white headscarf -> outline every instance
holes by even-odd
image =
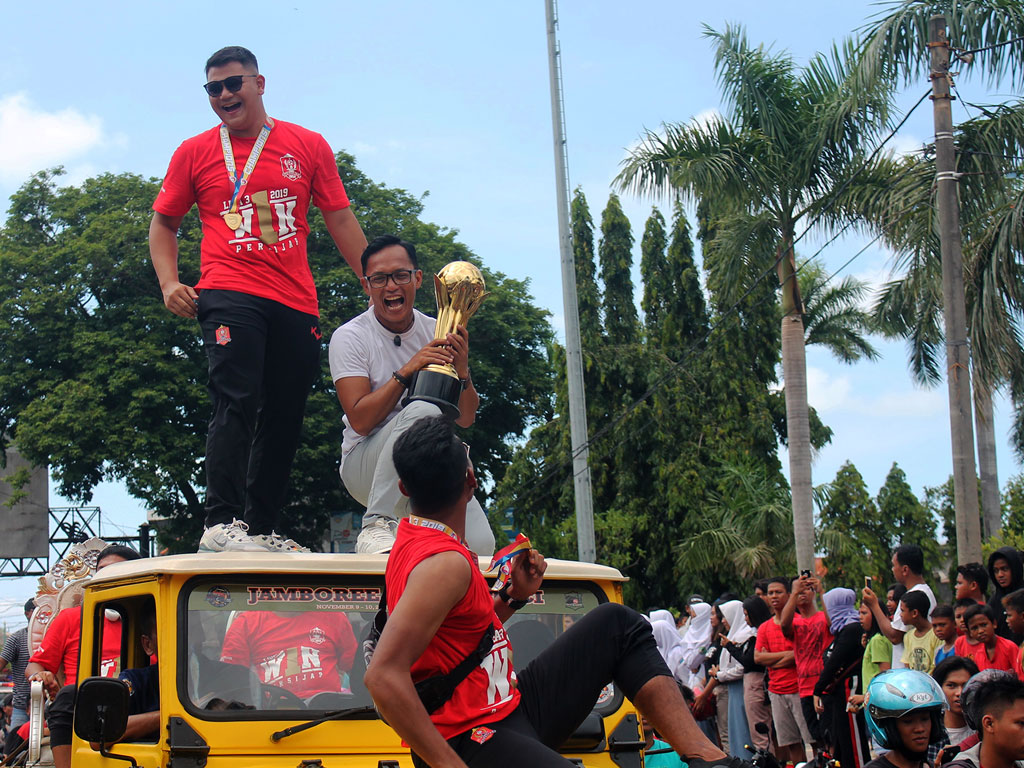
[[[675,619],[669,610],[661,609],[651,612],[648,617],[652,624],[657,621],[664,621],[669,623],[675,628]]]
[[[733,644],[740,645],[756,634],[756,630],[749,626],[744,615],[742,602],[735,600],[722,603],[719,607],[729,627],[727,637]]]
[[[704,660],[704,653],[711,640],[711,606],[703,602],[696,602],[689,606],[694,612],[682,641],[684,661],[691,672],[695,672]]]
[[[654,620],[652,624],[652,632],[656,641],[659,652],[663,658],[674,677],[685,683],[689,675],[683,664],[683,648],[675,628],[674,622],[670,622],[662,620]]]

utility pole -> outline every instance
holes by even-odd
[[[947,374],[952,451],[958,563],[981,562],[981,541],[971,396],[970,357],[967,339],[965,292],[964,287],[956,162],[953,132],[949,70],[950,48],[946,33],[946,18],[938,14],[930,19],[930,56],[936,156],[936,202],[941,248],[945,334],[947,354]]]
[[[562,277],[571,445],[579,561],[594,562],[596,557],[590,470],[583,367],[578,313],[575,268],[570,236],[569,217],[569,189],[560,57],[556,35],[557,19],[553,0],[545,0],[549,62],[551,104],[556,175],[556,195]]]

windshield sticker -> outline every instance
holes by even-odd
[[[214,607],[222,608],[230,604],[231,600],[231,592],[226,587],[216,586],[210,588],[206,595],[207,602]]]
[[[566,608],[575,611],[581,610],[584,606],[583,598],[579,592],[569,592],[565,594],[564,603]]]
[[[300,586],[260,586],[247,587],[248,597],[247,604],[251,606],[268,603],[308,603],[331,604],[368,604],[377,605],[381,597],[381,588],[312,587]]]

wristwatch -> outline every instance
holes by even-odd
[[[392,378],[401,385],[404,389],[408,390],[410,386],[411,382],[410,378],[401,375],[397,370],[392,372]]]
[[[514,600],[509,593],[509,584],[507,583],[496,593],[504,603],[514,610],[519,610],[528,604],[529,600]]]

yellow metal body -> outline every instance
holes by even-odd
[[[201,766],[202,761],[192,762],[196,754],[169,744],[169,724],[193,730],[207,748],[204,765],[210,768],[295,768],[304,765],[332,768],[394,766],[412,768],[411,756],[392,729],[377,718],[338,720],[322,724],[275,742],[272,733],[303,722],[302,712],[206,712],[198,708],[188,689],[195,662],[188,624],[193,606],[210,596],[209,584],[276,583],[313,586],[350,580],[367,588],[367,603],[383,583],[386,555],[224,553],[160,557],[110,565],[88,583],[84,600],[79,680],[98,674],[98,637],[105,609],[122,612],[122,670],[146,666],[148,659],[136,639],[142,629],[141,606],[156,606],[160,716],[159,736],[147,742],[127,742],[114,745],[111,752],[131,756],[144,768],[173,766]],[[545,619],[549,626],[560,620],[566,629],[575,610],[584,611],[603,601],[621,602],[621,574],[613,568],[551,559],[541,594],[557,596],[559,613]],[[590,751],[565,754],[591,768],[642,765],[639,753],[614,760],[607,747],[613,730],[628,737],[638,716],[631,703],[617,693],[601,710],[605,739]],[[74,768],[117,768],[127,763],[103,757],[76,736],[73,743]],[[530,604],[520,612],[523,621],[553,608],[549,605]]]

